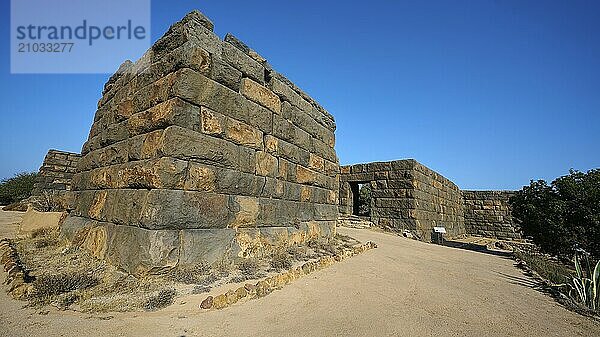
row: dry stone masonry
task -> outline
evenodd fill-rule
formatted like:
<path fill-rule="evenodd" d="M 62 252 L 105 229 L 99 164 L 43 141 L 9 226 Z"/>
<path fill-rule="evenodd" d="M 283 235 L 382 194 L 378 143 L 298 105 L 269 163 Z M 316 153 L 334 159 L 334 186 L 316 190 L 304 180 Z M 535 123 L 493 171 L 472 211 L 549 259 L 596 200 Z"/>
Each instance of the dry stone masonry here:
<path fill-rule="evenodd" d="M 192 12 L 175 24 L 136 63 L 126 61 L 104 86 L 88 139 L 80 155 L 51 150 L 46 157 L 35 191 L 38 195 L 47 190 L 62 190 L 69 214 L 60 231 L 75 244 L 92 252 L 95 256 L 134 274 L 161 272 L 172 267 L 214 262 L 227 257 L 235 258 L 258 257 L 307 240 L 333 237 L 339 212 L 348 219 L 357 210 L 358 184 L 367 183 L 371 185 L 370 219 L 376 226 L 409 232 L 429 242 L 433 226 L 444 226 L 449 237 L 473 234 L 501 237 L 518 237 L 518 230 L 512 225 L 505 192 L 462 192 L 449 180 L 412 159 L 345 166 L 340 168 L 334 147 L 336 126 L 333 117 L 314 100 L 270 66 L 267 60 L 229 33 L 222 40 L 213 33 L 213 23 L 199 12 Z"/>
<path fill-rule="evenodd" d="M 302 242 L 310 238 L 332 236 L 335 232 L 339 165 L 335 150 L 335 123 L 333 117 L 311 98 L 282 75 L 276 72 L 263 57 L 229 34 L 222 40 L 214 34 L 212 22 L 199 12 L 192 12 L 169 29 L 141 59 L 134 63 L 126 62 L 107 82 L 73 179 L 74 208 L 61 228 L 64 234 L 99 257 L 134 273 L 152 272 L 177 265 L 194 264 L 204 260 L 212 262 L 228 254 L 241 257 L 258 256 L 276 247 Z"/>
<path fill-rule="evenodd" d="M 502 239 L 517 239 L 521 238 L 520 230 L 513 220 L 509 203 L 509 199 L 513 193 L 512 191 L 462 191 L 463 195 L 465 208 L 464 213 L 466 231 L 470 234 Z"/>
<path fill-rule="evenodd" d="M 369 183 L 371 187 L 371 198 L 370 213 L 371 221 L 377 226 L 400 231 L 408 230 L 421 239 L 431 240 L 430 234 L 434 226 L 442 226 L 446 228 L 449 236 L 457 236 L 465 234 L 462 197 L 459 188 L 449 180 L 412 159 L 387 162 L 378 162 L 341 167 L 340 184 L 340 214 L 352 214 L 356 204 L 355 197 L 358 193 L 357 184 Z"/>
<path fill-rule="evenodd" d="M 71 190 L 71 181 L 76 169 L 77 164 L 81 157 L 79 154 L 50 149 L 47 153 L 41 166 L 31 195 L 39 196 L 46 192 L 51 192 L 51 193 Z"/>
<path fill-rule="evenodd" d="M 341 166 L 340 179 L 339 208 L 342 220 L 352 214 L 357 214 L 359 184 L 370 184 L 371 189 L 370 212 L 370 220 L 377 226 L 399 231 L 407 230 L 422 240 L 429 241 L 434 226 L 446 227 L 447 237 L 457 237 L 465 234 L 504 239 L 521 239 L 519 228 L 513 221 L 509 204 L 510 191 L 462 191 L 449 180 L 412 159 L 387 162 L 379 162 Z"/>

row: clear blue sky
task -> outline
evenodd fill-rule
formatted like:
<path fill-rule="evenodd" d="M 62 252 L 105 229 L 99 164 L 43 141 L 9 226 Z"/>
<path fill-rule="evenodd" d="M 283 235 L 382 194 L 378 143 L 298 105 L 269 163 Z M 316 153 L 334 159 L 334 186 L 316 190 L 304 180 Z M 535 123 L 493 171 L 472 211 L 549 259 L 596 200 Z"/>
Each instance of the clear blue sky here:
<path fill-rule="evenodd" d="M 187 12 L 196 7 L 212 19 L 219 37 L 230 31 L 268 59 L 271 64 L 311 95 L 335 116 L 337 124 L 337 152 L 342 164 L 406 158 L 414 158 L 450 179 L 463 189 L 518 189 L 532 179 L 551 179 L 567 173 L 570 168 L 581 170 L 600 167 L 600 1 L 503 1 L 314 1 L 152 1 L 152 37 L 154 41 Z M 109 75 L 11 75 L 9 61 L 9 1 L 3 0 L 0 6 L 0 31 L 2 38 L 0 57 L 0 178 L 12 176 L 16 172 L 37 170 L 49 148 L 79 152 L 87 136 L 102 88 Z"/>

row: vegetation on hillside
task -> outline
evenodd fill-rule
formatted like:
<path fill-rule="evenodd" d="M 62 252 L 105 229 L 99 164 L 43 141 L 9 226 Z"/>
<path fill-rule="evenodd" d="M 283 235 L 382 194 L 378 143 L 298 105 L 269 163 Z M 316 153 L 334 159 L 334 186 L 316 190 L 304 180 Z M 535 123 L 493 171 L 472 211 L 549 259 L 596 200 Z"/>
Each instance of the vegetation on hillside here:
<path fill-rule="evenodd" d="M 582 249 L 591 254 L 593 260 L 600 260 L 600 169 L 594 169 L 585 173 L 571 170 L 570 174 L 557 178 L 550 184 L 543 180 L 531 181 L 530 185 L 515 193 L 511 200 L 513 217 L 520 223 L 523 233 L 537 244 L 543 252 L 568 260 L 573 258 L 577 249 Z"/>
<path fill-rule="evenodd" d="M 0 181 L 0 205 L 7 205 L 30 197 L 38 173 L 30 172 L 21 172 L 10 178 L 6 178 Z"/>
<path fill-rule="evenodd" d="M 571 170 L 569 174 L 556 179 L 549 184 L 545 180 L 532 181 L 515 194 L 511 199 L 513 217 L 520 223 L 523 233 L 539 246 L 542 252 L 548 254 L 535 256 L 517 253 L 516 257 L 526 262 L 528 266 L 545 279 L 576 307 L 578 311 L 582 309 L 597 314 L 600 310 L 600 238 L 600 169 L 594 169 L 585 173 Z M 563 263 L 570 264 L 574 271 L 563 265 Z"/>

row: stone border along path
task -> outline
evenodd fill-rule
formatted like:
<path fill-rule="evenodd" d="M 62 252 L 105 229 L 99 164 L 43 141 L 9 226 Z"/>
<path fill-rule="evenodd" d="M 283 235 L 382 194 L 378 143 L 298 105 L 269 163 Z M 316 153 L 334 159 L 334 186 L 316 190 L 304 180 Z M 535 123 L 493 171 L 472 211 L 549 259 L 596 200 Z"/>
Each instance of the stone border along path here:
<path fill-rule="evenodd" d="M 376 243 L 369 241 L 364 244 L 345 250 L 341 253 L 334 256 L 326 256 L 313 261 L 309 261 L 300 266 L 291 269 L 257 282 L 256 284 L 246 284 L 236 289 L 231 289 L 225 293 L 215 296 L 209 296 L 203 300 L 199 306 L 200 309 L 222 309 L 232 305 L 243 299 L 247 300 L 260 298 L 266 296 L 275 290 L 281 289 L 285 285 L 303 276 L 332 265 L 332 264 L 374 248 L 378 248 Z"/>
<path fill-rule="evenodd" d="M 200 309 L 222 309 L 232 305 L 245 298 L 250 299 L 260 298 L 265 296 L 302 276 L 327 267 L 337 262 L 377 247 L 374 242 L 369 241 L 364 244 L 349 249 L 345 249 L 342 253 L 332 256 L 326 256 L 313 261 L 309 261 L 300 266 L 259 281 L 255 284 L 247 284 L 235 290 L 231 289 L 225 293 L 215 296 L 209 296 L 200 303 Z M 4 270 L 9 274 L 4 282 L 9 286 L 8 293 L 12 294 L 14 298 L 18 298 L 27 290 L 27 284 L 30 280 L 27 270 L 23 267 L 16 250 L 10 239 L 5 238 L 0 241 L 0 264 L 4 264 Z"/>
<path fill-rule="evenodd" d="M 23 267 L 16 250 L 10 239 L 5 238 L 0 241 L 0 264 L 4 264 L 4 271 L 8 273 L 7 277 L 4 283 L 9 286 L 8 292 L 15 298 L 19 298 L 28 289 L 27 284 L 30 280 L 27 270 Z"/>

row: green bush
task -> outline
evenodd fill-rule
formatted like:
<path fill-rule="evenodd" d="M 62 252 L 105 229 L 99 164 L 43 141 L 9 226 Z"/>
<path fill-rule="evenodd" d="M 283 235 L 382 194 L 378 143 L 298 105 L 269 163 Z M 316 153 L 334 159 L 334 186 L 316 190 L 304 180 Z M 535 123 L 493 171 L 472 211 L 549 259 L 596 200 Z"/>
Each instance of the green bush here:
<path fill-rule="evenodd" d="M 543 252 L 566 259 L 571 259 L 577 246 L 590 253 L 596 261 L 600 256 L 600 169 L 594 169 L 584 173 L 572 170 L 569 175 L 563 176 L 556 179 L 549 185 L 543 180 L 533 181 L 515 194 L 511 199 L 513 217 L 519 222 L 525 235 L 532 238 Z"/>
<path fill-rule="evenodd" d="M 31 196 L 31 192 L 33 188 L 37 175 L 37 173 L 32 173 L 23 172 L 17 174 L 13 177 L 4 179 L 0 182 L 0 204 L 10 204 L 27 198 Z"/>

